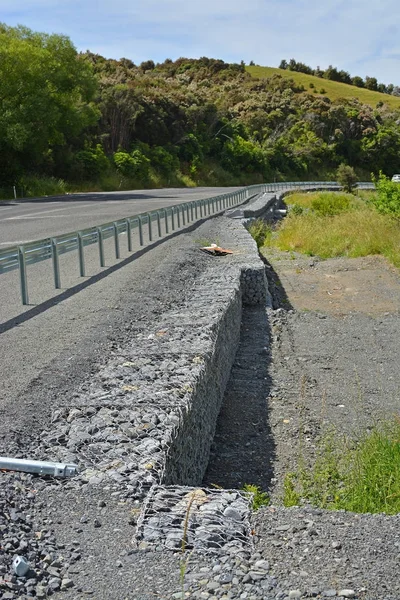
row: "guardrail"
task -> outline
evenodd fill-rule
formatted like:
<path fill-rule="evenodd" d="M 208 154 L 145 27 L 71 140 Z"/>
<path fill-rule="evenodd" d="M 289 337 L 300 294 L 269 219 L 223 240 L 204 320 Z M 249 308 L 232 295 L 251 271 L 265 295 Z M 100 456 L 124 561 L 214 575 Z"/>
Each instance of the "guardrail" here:
<path fill-rule="evenodd" d="M 29 304 L 27 273 L 27 266 L 46 260 L 52 260 L 54 283 L 56 289 L 61 289 L 61 278 L 59 262 L 59 255 L 73 251 L 78 251 L 79 275 L 85 278 L 85 246 L 98 243 L 100 267 L 106 267 L 104 244 L 105 239 L 114 237 L 115 258 L 120 259 L 120 235 L 126 233 L 127 251 L 132 252 L 132 237 L 137 234 L 140 247 L 145 245 L 145 232 L 149 242 L 154 240 L 154 229 L 158 238 L 162 237 L 162 222 L 164 223 L 165 235 L 196 221 L 214 215 L 239 204 L 260 193 L 279 191 L 285 189 L 299 189 L 333 187 L 341 188 L 337 182 L 281 182 L 248 186 L 236 191 L 200 200 L 193 201 L 136 215 L 55 237 L 46 238 L 21 245 L 6 248 L 0 251 L 0 275 L 18 268 L 20 284 L 22 305 Z M 358 187 L 366 189 L 375 187 L 368 183 L 359 183 Z"/>

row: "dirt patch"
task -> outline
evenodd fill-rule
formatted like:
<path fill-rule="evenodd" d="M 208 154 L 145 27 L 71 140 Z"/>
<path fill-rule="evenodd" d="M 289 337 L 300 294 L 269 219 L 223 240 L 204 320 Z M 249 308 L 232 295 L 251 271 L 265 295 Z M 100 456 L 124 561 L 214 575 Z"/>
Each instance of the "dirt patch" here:
<path fill-rule="evenodd" d="M 264 253 L 265 258 L 270 262 L 278 276 L 288 298 L 293 308 L 299 311 L 318 311 L 333 315 L 344 315 L 355 312 L 376 316 L 381 314 L 400 311 L 400 276 L 399 271 L 390 265 L 386 259 L 380 256 L 373 256 L 357 258 L 335 258 L 322 261 L 317 258 L 309 257 L 295 253 L 280 252 L 276 250 L 266 249 Z"/>
<path fill-rule="evenodd" d="M 273 437 L 276 454 L 269 491 L 277 504 L 282 502 L 283 482 L 285 474 L 298 468 L 299 463 L 312 465 L 321 436 L 330 428 L 354 437 L 380 420 L 391 418 L 400 413 L 400 403 L 398 357 L 400 353 L 400 274 L 381 257 L 371 257 L 352 259 L 340 258 L 323 261 L 293 253 L 266 250 L 265 255 L 267 272 L 275 308 L 269 312 L 271 342 L 268 372 L 271 382 L 271 390 L 267 399 L 270 429 Z"/>

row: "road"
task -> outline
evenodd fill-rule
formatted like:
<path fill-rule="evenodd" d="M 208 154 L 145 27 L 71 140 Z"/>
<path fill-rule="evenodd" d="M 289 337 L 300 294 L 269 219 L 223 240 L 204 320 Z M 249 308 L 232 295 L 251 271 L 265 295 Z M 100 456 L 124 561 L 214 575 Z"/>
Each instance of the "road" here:
<path fill-rule="evenodd" d="M 42 199 L 0 202 L 0 250 L 7 247 L 78 230 L 164 207 L 206 198 L 225 193 L 236 188 L 203 188 L 174 188 L 151 190 L 137 190 L 133 191 L 92 193 L 53 197 Z"/>

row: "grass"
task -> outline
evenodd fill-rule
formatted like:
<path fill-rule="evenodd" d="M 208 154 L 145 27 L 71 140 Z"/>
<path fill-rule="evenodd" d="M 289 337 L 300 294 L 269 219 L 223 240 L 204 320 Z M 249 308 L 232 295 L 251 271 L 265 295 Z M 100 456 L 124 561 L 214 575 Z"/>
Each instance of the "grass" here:
<path fill-rule="evenodd" d="M 298 207 L 289 211 L 289 215 L 272 235 L 269 229 L 264 223 L 264 232 L 257 231 L 258 239 L 262 239 L 264 233 L 264 246 L 272 246 L 286 251 L 299 252 L 312 256 L 318 256 L 324 259 L 343 256 L 352 258 L 373 255 L 384 255 L 395 267 L 400 267 L 400 221 L 377 212 L 365 199 L 350 195 L 319 192 L 312 194 L 293 194 L 286 200 L 288 205 Z"/>
<path fill-rule="evenodd" d="M 314 94 L 314 90 L 317 90 L 316 95 L 324 95 L 328 97 L 333 101 L 340 98 L 344 98 L 349 100 L 355 98 L 361 102 L 375 108 L 378 103 L 382 102 L 388 105 L 393 109 L 400 109 L 400 98 L 398 97 L 373 91 L 342 83 L 319 78 L 315 76 L 271 67 L 251 66 L 247 66 L 246 69 L 253 77 L 260 78 L 267 78 L 276 75 L 292 79 L 298 84 L 303 86 L 308 93 Z M 314 85 L 314 88 L 310 88 L 310 83 Z M 321 90 L 325 90 L 326 94 L 322 94 Z"/>
<path fill-rule="evenodd" d="M 296 506 L 304 500 L 318 507 L 335 510 L 345 510 L 362 513 L 377 513 L 396 514 L 400 512 L 400 419 L 396 419 L 377 425 L 362 434 L 356 442 L 338 434 L 332 429 L 325 432 L 319 444 L 317 458 L 313 468 L 308 471 L 303 467 L 294 473 L 288 473 L 285 478 L 283 502 L 285 506 Z"/>
<path fill-rule="evenodd" d="M 260 487 L 252 484 L 245 484 L 242 489 L 246 492 L 253 494 L 252 509 L 256 512 L 260 507 L 269 505 L 270 501 L 269 495 L 265 492 L 262 491 Z"/>

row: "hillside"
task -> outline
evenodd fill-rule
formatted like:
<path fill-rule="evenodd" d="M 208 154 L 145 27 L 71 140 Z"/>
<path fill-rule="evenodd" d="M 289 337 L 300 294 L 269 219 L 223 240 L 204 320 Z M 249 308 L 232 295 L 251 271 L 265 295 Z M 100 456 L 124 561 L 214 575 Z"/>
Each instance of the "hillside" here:
<path fill-rule="evenodd" d="M 389 95 L 354 86 L 317 77 L 299 72 L 270 67 L 252 66 L 246 66 L 246 70 L 252 77 L 259 78 L 269 78 L 276 74 L 288 79 L 292 79 L 296 84 L 304 86 L 305 90 L 310 93 L 314 93 L 315 88 L 315 95 L 324 95 L 328 97 L 333 101 L 337 100 L 341 98 L 348 99 L 356 99 L 363 103 L 375 108 L 379 101 L 385 103 L 393 109 L 400 109 L 400 97 Z M 325 90 L 327 94 L 320 94 L 321 89 Z M 314 87 L 310 86 L 311 83 Z"/>
<path fill-rule="evenodd" d="M 308 180 L 331 179 L 341 163 L 351 165 L 362 180 L 381 170 L 389 176 L 400 171 L 400 98 L 290 71 L 255 67 L 246 69 L 244 63 L 234 64 L 211 58 L 167 60 L 156 65 L 151 59 L 136 65 L 131 59 L 112 60 L 90 52 L 79 53 L 65 36 L 38 34 L 24 28 L 9 28 L 3 24 L 0 31 L 0 196 L 9 197 L 15 184 L 26 196 L 66 192 L 203 185 L 228 186 L 279 180 Z"/>

